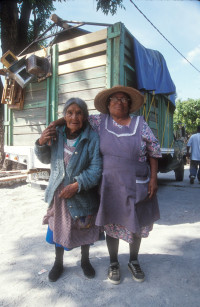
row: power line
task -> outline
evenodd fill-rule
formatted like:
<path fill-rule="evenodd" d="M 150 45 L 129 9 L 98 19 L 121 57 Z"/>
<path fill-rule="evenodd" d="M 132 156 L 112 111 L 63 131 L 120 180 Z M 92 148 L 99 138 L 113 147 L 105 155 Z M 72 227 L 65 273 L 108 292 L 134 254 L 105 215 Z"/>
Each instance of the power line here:
<path fill-rule="evenodd" d="M 194 69 L 200 73 L 200 70 L 193 65 L 178 49 L 164 36 L 161 32 L 148 18 L 137 6 L 132 0 L 129 1 L 135 6 L 135 7 L 143 16 L 157 31 L 174 49 L 190 64 Z"/>

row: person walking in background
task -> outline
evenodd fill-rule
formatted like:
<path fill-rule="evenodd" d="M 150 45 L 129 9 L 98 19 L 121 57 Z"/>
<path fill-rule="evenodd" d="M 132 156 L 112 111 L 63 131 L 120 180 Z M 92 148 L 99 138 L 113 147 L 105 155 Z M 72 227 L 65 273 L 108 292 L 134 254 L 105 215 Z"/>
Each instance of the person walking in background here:
<path fill-rule="evenodd" d="M 81 265 L 84 275 L 89 278 L 95 277 L 95 271 L 89 260 L 89 246 L 100 238 L 100 228 L 95 225 L 96 216 L 99 205 L 99 197 L 97 187 L 102 174 L 102 160 L 99 149 L 99 137 L 97 133 L 92 130 L 88 122 L 88 112 L 86 103 L 82 100 L 78 98 L 71 98 L 66 103 L 63 110 L 64 120 L 63 125 L 57 128 L 50 126 L 45 129 L 35 145 L 35 152 L 39 160 L 44 163 L 51 164 L 51 173 L 48 186 L 45 195 L 45 200 L 50 205 L 46 215 L 43 220 L 43 224 L 48 224 L 48 227 L 46 239 L 48 243 L 55 245 L 55 262 L 49 274 L 49 280 L 54 282 L 59 278 L 63 271 L 63 260 L 64 250 L 70 251 L 73 248 L 81 246 Z"/>
<path fill-rule="evenodd" d="M 190 183 L 193 184 L 196 177 L 196 175 L 199 182 L 200 184 L 200 125 L 198 125 L 197 128 L 197 133 L 192 135 L 189 140 L 187 144 L 187 157 L 191 156 L 190 157 L 190 173 L 189 177 L 190 179 Z M 190 153 L 191 150 L 191 155 Z"/>

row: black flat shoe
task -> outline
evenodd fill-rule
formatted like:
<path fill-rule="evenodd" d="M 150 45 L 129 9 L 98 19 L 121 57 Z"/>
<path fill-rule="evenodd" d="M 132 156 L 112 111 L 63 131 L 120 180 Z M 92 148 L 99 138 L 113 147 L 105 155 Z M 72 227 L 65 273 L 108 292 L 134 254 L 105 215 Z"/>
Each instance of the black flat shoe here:
<path fill-rule="evenodd" d="M 54 264 L 54 265 L 49 273 L 48 277 L 49 279 L 49 281 L 53 282 L 57 281 L 63 272 L 63 265 L 59 264 Z"/>
<path fill-rule="evenodd" d="M 95 277 L 95 271 L 90 262 L 91 261 L 84 261 L 86 262 L 81 262 L 81 267 L 83 271 L 83 272 L 86 277 L 91 279 Z"/>

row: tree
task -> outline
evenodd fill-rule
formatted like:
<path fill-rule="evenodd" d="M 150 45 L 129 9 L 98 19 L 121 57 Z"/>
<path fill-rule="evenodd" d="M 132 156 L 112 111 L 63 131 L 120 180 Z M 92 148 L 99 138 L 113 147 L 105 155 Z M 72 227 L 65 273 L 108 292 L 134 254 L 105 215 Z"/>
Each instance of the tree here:
<path fill-rule="evenodd" d="M 1 38 L 2 54 L 4 54 L 7 50 L 11 50 L 16 55 L 21 51 L 31 42 L 43 31 L 45 30 L 47 26 L 46 21 L 49 17 L 51 13 L 54 9 L 53 0 L 1 0 L 0 7 Z"/>
<path fill-rule="evenodd" d="M 53 4 L 53 0 L 0 0 L 0 22 L 1 40 L 2 54 L 9 50 L 11 50 L 16 56 L 29 44 L 38 36 L 40 32 L 44 31 L 47 26 L 46 21 L 50 14 L 54 9 Z M 4 156 L 3 145 L 3 128 L 2 124 L 3 112 L 3 108 L 0 103 L 0 136 L 1 140 L 0 145 L 0 156 L 3 157 Z M 0 82 L 0 100 L 2 93 L 2 82 Z M 0 165 L 2 160 L 0 159 Z"/>
<path fill-rule="evenodd" d="M 123 5 L 123 0 L 96 0 L 97 4 L 97 12 L 100 8 L 101 9 L 103 13 L 107 15 L 109 13 L 111 13 L 113 16 L 117 11 L 118 7 L 120 8 L 124 8 L 125 10 L 125 7 Z"/>
<path fill-rule="evenodd" d="M 16 55 L 21 51 L 37 37 L 42 32 L 46 29 L 48 20 L 51 12 L 55 10 L 53 2 L 56 0 L 2 0 L 0 2 L 0 15 L 1 37 L 2 54 L 4 54 L 7 50 L 11 50 Z M 110 12 L 113 16 L 116 12 L 118 7 L 123 8 L 125 7 L 122 4 L 124 0 L 96 0 L 97 4 L 97 10 L 101 9 L 105 15 Z M 63 0 L 57 0 L 57 1 L 61 2 Z"/>
<path fill-rule="evenodd" d="M 189 99 L 185 101 L 181 101 L 180 98 L 176 103 L 176 109 L 174 115 L 174 130 L 176 131 L 185 125 L 185 129 L 188 134 L 196 133 L 197 126 L 200 125 L 200 98 L 199 100 Z"/>
<path fill-rule="evenodd" d="M 48 26 L 48 21 L 51 14 L 55 9 L 53 4 L 56 0 L 0 0 L 0 22 L 1 42 L 2 54 L 10 50 L 17 56 L 21 52 L 43 32 L 45 31 Z M 109 11 L 112 15 L 116 13 L 118 7 L 123 7 L 122 2 L 124 0 L 96 0 L 97 4 L 97 10 L 102 9 L 103 13 L 108 15 Z M 4 156 L 3 147 L 3 108 L 0 103 L 0 140 L 1 138 L 0 147 L 0 158 Z M 38 49 L 38 45 L 34 44 L 32 48 L 27 51 L 30 52 Z M 2 93 L 2 83 L 0 78 L 0 100 Z M 61 2 L 62 0 L 58 0 L 56 1 Z M 68 0 L 63 0 L 64 2 Z M 1 165 L 1 158 L 0 163 Z"/>

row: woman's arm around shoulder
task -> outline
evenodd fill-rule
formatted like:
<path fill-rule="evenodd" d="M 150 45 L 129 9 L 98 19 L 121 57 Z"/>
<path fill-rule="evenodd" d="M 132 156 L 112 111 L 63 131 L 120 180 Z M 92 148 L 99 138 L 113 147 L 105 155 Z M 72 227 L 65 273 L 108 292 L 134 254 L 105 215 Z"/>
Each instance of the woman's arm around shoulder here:
<path fill-rule="evenodd" d="M 101 116 L 101 114 L 95 114 L 93 115 L 89 115 L 88 120 L 89 123 L 93 130 L 97 132 L 98 134 L 100 130 Z"/>
<path fill-rule="evenodd" d="M 49 125 L 49 127 L 55 127 L 64 125 L 66 123 L 64 117 L 62 117 L 58 119 L 54 121 L 52 121 Z"/>

